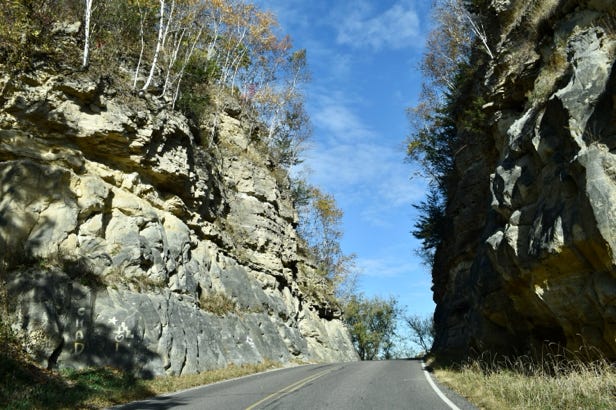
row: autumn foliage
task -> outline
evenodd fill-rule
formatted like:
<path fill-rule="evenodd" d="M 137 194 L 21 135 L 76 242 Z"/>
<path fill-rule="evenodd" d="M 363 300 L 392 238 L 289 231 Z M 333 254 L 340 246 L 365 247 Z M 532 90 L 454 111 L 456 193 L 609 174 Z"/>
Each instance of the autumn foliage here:
<path fill-rule="evenodd" d="M 284 167 L 297 163 L 298 148 L 305 139 L 308 120 L 303 108 L 302 86 L 308 79 L 305 50 L 294 50 L 291 39 L 280 33 L 278 23 L 274 15 L 244 0 L 59 0 L 9 0 L 0 10 L 0 65 L 5 69 L 28 70 L 37 60 L 57 61 L 112 76 L 125 82 L 135 93 L 148 94 L 197 118 L 209 102 L 208 95 L 216 88 L 236 96 L 266 124 L 262 137 Z M 70 41 L 58 40 L 63 30 L 77 22 L 78 30 Z"/>

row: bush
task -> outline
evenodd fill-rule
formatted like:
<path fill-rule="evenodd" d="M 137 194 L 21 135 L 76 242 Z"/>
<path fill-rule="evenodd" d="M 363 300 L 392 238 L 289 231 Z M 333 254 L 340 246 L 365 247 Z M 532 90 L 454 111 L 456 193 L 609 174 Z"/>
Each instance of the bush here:
<path fill-rule="evenodd" d="M 219 316 L 223 316 L 229 314 L 237 313 L 238 311 L 237 303 L 227 295 L 221 292 L 213 292 L 208 294 L 202 293 L 199 297 L 199 301 L 201 309 Z"/>

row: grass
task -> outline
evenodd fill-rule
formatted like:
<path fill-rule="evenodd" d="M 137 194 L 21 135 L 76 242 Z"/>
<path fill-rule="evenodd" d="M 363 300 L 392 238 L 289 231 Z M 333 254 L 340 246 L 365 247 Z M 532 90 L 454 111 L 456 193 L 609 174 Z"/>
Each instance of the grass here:
<path fill-rule="evenodd" d="M 24 352 L 22 340 L 13 332 L 8 321 L 9 313 L 7 286 L 4 280 L 5 264 L 0 259 L 0 409 L 90 409 L 101 408 L 143 399 L 166 393 L 256 373 L 273 368 L 280 367 L 280 363 L 268 361 L 262 363 L 238 366 L 232 365 L 225 368 L 207 371 L 197 374 L 181 376 L 162 376 L 147 380 L 135 377 L 132 373 L 108 367 L 94 368 L 79 370 L 48 371 L 35 366 Z M 215 298 L 214 308 L 221 313 L 236 308 L 225 297 Z"/>
<path fill-rule="evenodd" d="M 204 293 L 199 296 L 199 302 L 201 309 L 219 316 L 224 316 L 228 314 L 238 313 L 238 307 L 236 302 L 224 293 L 215 291 L 208 293 Z"/>
<path fill-rule="evenodd" d="M 603 359 L 588 361 L 584 361 L 579 358 L 566 358 L 560 355 L 548 355 L 539 361 L 526 356 L 514 359 L 482 357 L 460 366 L 444 366 L 433 364 L 436 377 L 480 408 L 487 409 L 607 409 L 616 409 L 616 366 Z"/>
<path fill-rule="evenodd" d="M 81 370 L 67 370 L 59 372 L 53 372 L 41 369 L 31 364 L 14 352 L 1 352 L 0 357 L 0 408 L 11 409 L 86 409 L 101 408 L 148 398 L 157 395 L 256 373 L 272 368 L 279 367 L 279 363 L 269 362 L 252 365 L 232 366 L 222 369 L 208 371 L 198 374 L 182 376 L 163 376 L 148 380 L 138 379 L 130 373 L 107 367 Z"/>

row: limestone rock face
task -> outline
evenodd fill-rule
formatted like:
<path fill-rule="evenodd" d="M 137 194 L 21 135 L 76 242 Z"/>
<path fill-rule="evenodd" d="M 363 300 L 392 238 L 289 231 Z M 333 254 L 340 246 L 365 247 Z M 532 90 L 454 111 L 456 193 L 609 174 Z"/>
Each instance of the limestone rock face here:
<path fill-rule="evenodd" d="M 510 2 L 493 0 L 491 8 L 494 19 L 491 36 L 495 41 L 495 59 L 484 64 L 485 111 L 491 119 L 486 136 L 476 137 L 456 159 L 457 181 L 448 209 L 452 224 L 452 234 L 437 254 L 434 276 L 437 333 L 435 349 L 454 353 L 489 350 L 511 353 L 524 353 L 540 349 L 545 342 L 554 342 L 571 350 L 590 345 L 612 359 L 616 359 L 616 99 L 616 6 L 611 1 L 578 1 Z"/>
<path fill-rule="evenodd" d="M 60 73 L 40 69 L 32 73 L 0 76 L 0 251 L 11 267 L 7 277 L 15 330 L 24 338 L 31 353 L 44 365 L 66 367 L 93 365 L 123 366 L 148 374 L 185 374 L 235 364 L 274 360 L 339 361 L 358 360 L 337 306 L 304 290 L 308 286 L 319 287 L 319 279 L 309 260 L 301 255 L 287 178 L 276 171 L 249 136 L 255 124 L 237 110 L 213 109 L 215 136 L 202 129 L 203 142 L 183 116 L 168 109 L 153 97 L 138 98 L 114 88 L 113 81 L 84 73 Z"/>

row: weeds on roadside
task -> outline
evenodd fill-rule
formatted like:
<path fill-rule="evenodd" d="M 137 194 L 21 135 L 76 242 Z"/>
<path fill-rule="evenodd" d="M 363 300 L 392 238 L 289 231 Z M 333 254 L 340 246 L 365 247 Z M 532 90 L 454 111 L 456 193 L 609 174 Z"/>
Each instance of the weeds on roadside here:
<path fill-rule="evenodd" d="M 484 354 L 460 366 L 437 368 L 436 376 L 478 406 L 489 409 L 616 409 L 616 365 L 601 357 L 592 349 L 584 348 L 577 352 L 546 353 L 536 358 L 525 356 L 510 358 Z"/>
<path fill-rule="evenodd" d="M 259 364 L 238 366 L 232 365 L 222 369 L 207 371 L 197 374 L 182 376 L 163 376 L 148 380 L 139 379 L 127 372 L 107 367 L 78 370 L 64 370 L 59 373 L 43 370 L 20 360 L 7 358 L 0 363 L 0 407 L 8 409 L 83 409 L 102 408 L 152 397 L 156 395 L 255 373 L 279 366 L 278 363 L 267 361 Z"/>

